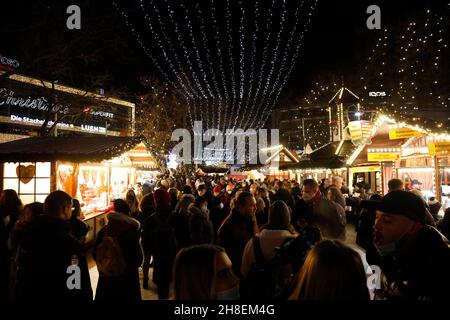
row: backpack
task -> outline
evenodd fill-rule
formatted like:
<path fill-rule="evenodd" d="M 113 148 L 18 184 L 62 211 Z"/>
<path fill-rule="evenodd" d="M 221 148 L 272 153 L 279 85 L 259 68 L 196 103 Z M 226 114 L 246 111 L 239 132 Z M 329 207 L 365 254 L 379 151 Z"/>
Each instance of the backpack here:
<path fill-rule="evenodd" d="M 173 227 L 169 224 L 170 216 L 163 221 L 155 213 L 153 216 L 157 223 L 157 225 L 151 230 L 150 237 L 150 242 L 148 246 L 152 255 L 158 257 L 167 257 L 169 258 L 176 255 L 177 249 L 177 242 L 175 234 Z"/>
<path fill-rule="evenodd" d="M 280 299 L 282 298 L 286 288 L 291 284 L 293 272 L 292 265 L 288 262 L 282 260 L 278 252 L 272 260 L 265 260 L 261 250 L 260 241 L 260 237 L 255 237 L 252 239 L 255 258 L 255 262 L 246 277 L 242 283 L 242 298 L 254 300 L 259 299 L 267 300 Z M 287 238 L 283 243 L 283 245 L 291 240 L 291 238 Z"/>
<path fill-rule="evenodd" d="M 97 246 L 95 251 L 96 253 L 96 262 L 98 271 L 101 276 L 109 277 L 113 277 L 122 275 L 126 268 L 126 264 L 124 256 L 121 248 L 116 237 L 108 236 L 108 224 L 105 228 L 105 232 L 104 237 L 101 242 Z"/>

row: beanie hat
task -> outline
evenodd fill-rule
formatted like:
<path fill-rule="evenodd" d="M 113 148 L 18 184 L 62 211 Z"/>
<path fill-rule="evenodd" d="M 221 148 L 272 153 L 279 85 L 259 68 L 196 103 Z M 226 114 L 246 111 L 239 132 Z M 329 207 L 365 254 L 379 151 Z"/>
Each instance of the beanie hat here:
<path fill-rule="evenodd" d="M 418 196 L 414 193 L 400 190 L 390 192 L 383 197 L 380 201 L 374 201 L 370 200 L 361 202 L 361 206 L 368 209 L 377 210 L 391 214 L 398 215 L 402 215 L 407 217 L 412 220 L 425 224 L 426 210 L 425 202 Z"/>
<path fill-rule="evenodd" d="M 284 201 L 278 200 L 271 205 L 268 218 L 268 225 L 270 229 L 275 230 L 287 230 L 290 223 L 290 212 L 288 207 Z"/>
<path fill-rule="evenodd" d="M 161 189 L 159 189 L 154 192 L 154 194 L 155 206 L 158 208 L 166 208 L 170 206 L 170 197 L 169 193 L 165 190 Z"/>

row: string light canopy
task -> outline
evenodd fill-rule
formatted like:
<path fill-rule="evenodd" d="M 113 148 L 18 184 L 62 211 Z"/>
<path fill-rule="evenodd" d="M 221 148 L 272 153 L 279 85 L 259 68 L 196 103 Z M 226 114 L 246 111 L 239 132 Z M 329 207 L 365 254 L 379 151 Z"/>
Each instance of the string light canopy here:
<path fill-rule="evenodd" d="M 297 61 L 304 36 L 311 21 L 318 0 L 274 0 L 263 2 L 256 0 L 204 0 L 136 0 L 135 6 L 139 7 L 136 15 L 128 3 L 115 1 L 114 5 L 140 46 L 163 78 L 178 92 L 185 102 L 190 122 L 201 120 L 208 128 L 229 129 L 261 128 L 267 120 Z"/>

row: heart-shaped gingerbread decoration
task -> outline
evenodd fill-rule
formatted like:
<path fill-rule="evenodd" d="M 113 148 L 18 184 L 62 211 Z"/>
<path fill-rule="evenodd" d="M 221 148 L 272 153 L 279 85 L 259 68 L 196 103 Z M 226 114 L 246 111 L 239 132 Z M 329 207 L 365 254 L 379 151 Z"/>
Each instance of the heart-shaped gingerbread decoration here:
<path fill-rule="evenodd" d="M 35 167 L 34 165 L 22 166 L 24 165 L 19 165 L 16 169 L 16 174 L 20 181 L 25 184 L 29 183 L 33 178 L 35 175 Z"/>

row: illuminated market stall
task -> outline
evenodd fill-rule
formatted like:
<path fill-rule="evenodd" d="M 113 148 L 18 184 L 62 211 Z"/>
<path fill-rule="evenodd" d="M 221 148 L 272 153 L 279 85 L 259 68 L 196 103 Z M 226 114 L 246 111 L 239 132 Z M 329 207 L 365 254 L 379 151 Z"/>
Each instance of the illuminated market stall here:
<path fill-rule="evenodd" d="M 50 192 L 56 190 L 62 190 L 79 200 L 82 207 L 82 212 L 86 221 L 102 215 L 112 209 L 112 201 L 117 198 L 124 198 L 126 191 L 134 187 L 137 182 L 137 169 L 156 170 L 156 164 L 141 142 L 141 138 L 129 137 L 94 136 L 71 136 L 63 137 L 28 138 L 0 144 L 0 153 L 2 189 L 14 189 L 25 204 L 36 201 L 43 202 Z"/>
<path fill-rule="evenodd" d="M 294 152 L 282 145 L 276 145 L 278 146 L 273 146 L 262 151 L 270 151 L 270 155 L 264 163 L 260 164 L 249 164 L 241 167 L 236 170 L 240 174 L 245 176 L 249 179 L 254 179 L 264 180 L 266 177 L 270 182 L 276 179 L 281 180 L 288 180 L 295 179 L 295 174 L 291 171 L 281 169 L 287 165 L 297 164 L 299 161 L 299 156 Z"/>
<path fill-rule="evenodd" d="M 347 169 L 345 163 L 346 155 L 355 147 L 348 141 L 342 141 L 342 143 L 335 142 L 331 142 L 307 154 L 303 154 L 297 163 L 280 165 L 280 171 L 289 171 L 293 173 L 294 179 L 300 183 L 306 179 L 314 179 L 319 182 L 323 179 L 330 179 L 334 176 L 340 176 L 344 178 L 344 183 L 346 183 Z"/>
<path fill-rule="evenodd" d="M 450 135 L 442 133 L 435 133 L 415 125 L 397 121 L 381 114 L 375 122 L 370 139 L 367 143 L 358 147 L 348 160 L 346 164 L 350 167 L 350 172 L 353 180 L 365 179 L 376 187 L 372 190 L 384 194 L 388 191 L 387 182 L 394 177 L 403 180 L 407 189 L 418 189 L 424 194 L 425 198 L 435 197 L 442 202 L 444 208 L 450 206 L 450 163 L 449 159 L 450 151 Z"/>

